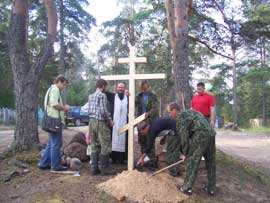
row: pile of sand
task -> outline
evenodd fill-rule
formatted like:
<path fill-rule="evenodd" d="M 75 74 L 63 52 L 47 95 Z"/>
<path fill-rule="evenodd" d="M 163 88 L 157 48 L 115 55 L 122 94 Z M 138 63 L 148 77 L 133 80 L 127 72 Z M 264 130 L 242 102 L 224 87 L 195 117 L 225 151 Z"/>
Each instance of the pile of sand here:
<path fill-rule="evenodd" d="M 125 171 L 118 175 L 116 177 L 98 185 L 97 188 L 115 197 L 125 196 L 127 200 L 138 202 L 152 202 L 159 203 L 157 202 L 168 203 L 173 203 L 181 201 L 187 199 L 188 197 L 179 192 L 176 187 L 177 184 L 182 184 L 183 180 L 179 178 L 174 178 L 165 173 L 159 174 L 155 176 L 150 176 L 150 174 L 143 172 L 139 172 L 136 170 L 132 171 Z"/>

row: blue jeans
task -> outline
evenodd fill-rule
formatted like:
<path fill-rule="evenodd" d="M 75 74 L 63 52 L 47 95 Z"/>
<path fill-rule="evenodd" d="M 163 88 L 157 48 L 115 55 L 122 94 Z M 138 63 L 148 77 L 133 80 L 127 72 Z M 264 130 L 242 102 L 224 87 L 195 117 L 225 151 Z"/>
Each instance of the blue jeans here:
<path fill-rule="evenodd" d="M 43 168 L 50 167 L 52 171 L 53 170 L 57 170 L 61 169 L 61 155 L 62 137 L 62 129 L 60 129 L 58 133 L 54 134 L 49 133 L 48 143 L 47 144 L 44 152 L 38 165 Z"/>

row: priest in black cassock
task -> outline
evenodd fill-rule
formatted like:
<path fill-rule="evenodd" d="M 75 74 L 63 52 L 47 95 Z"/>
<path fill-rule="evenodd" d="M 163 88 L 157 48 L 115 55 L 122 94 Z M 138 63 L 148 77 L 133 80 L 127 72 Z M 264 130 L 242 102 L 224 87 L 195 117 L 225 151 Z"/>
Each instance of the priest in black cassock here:
<path fill-rule="evenodd" d="M 126 160 L 127 162 L 127 141 L 128 137 L 126 132 L 122 134 L 118 135 L 118 130 L 128 123 L 128 98 L 126 92 L 125 84 L 121 82 L 117 84 L 116 89 L 116 93 L 114 93 L 106 92 L 107 98 L 109 102 L 109 108 L 112 115 L 113 120 L 114 124 L 112 128 L 112 152 L 111 156 L 113 163 L 125 163 Z"/>

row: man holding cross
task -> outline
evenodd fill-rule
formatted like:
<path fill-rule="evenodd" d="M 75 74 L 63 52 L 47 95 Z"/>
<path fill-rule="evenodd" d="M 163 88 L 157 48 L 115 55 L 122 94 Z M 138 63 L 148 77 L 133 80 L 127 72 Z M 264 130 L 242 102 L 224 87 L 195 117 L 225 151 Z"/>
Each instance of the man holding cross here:
<path fill-rule="evenodd" d="M 146 122 L 149 124 L 159 116 L 158 100 L 156 95 L 150 91 L 150 86 L 148 82 L 144 80 L 141 84 L 141 91 L 136 98 L 135 102 L 136 108 L 136 117 L 137 117 L 145 113 L 147 118 Z M 138 137 L 138 141 L 140 145 L 141 149 L 142 154 L 143 153 L 147 147 L 148 140 L 149 136 L 143 135 L 139 132 Z M 149 152 L 150 159 L 151 161 L 147 164 L 153 169 L 157 167 L 155 153 L 155 148 L 151 148 Z"/>

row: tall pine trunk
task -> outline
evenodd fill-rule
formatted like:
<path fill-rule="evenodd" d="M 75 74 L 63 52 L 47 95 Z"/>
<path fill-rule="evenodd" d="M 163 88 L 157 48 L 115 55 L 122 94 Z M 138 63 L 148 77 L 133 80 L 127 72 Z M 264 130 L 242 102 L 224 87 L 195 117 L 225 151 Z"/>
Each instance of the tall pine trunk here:
<path fill-rule="evenodd" d="M 262 79 L 262 124 L 265 128 L 267 125 L 267 118 L 266 107 L 267 109 L 266 104 L 267 99 L 266 96 L 266 91 L 265 89 L 266 85 L 265 76 L 263 76 Z M 260 52 L 261 68 L 265 68 L 266 62 L 266 55 L 265 40 L 263 39 L 261 39 L 261 50 Z"/>
<path fill-rule="evenodd" d="M 232 50 L 233 66 L 233 109 L 234 121 L 234 125 L 237 126 L 238 124 L 238 106 L 237 89 L 237 78 L 236 61 L 236 53 L 235 53 L 236 51 L 234 47 L 235 46 L 232 46 Z"/>
<path fill-rule="evenodd" d="M 52 56 L 53 50 L 53 44 L 55 40 L 56 32 L 57 18 L 54 0 L 43 0 L 47 11 L 48 21 L 48 35 L 43 48 L 35 64 L 30 63 L 27 47 L 28 23 L 28 0 L 14 0 L 9 31 L 9 52 L 14 80 L 16 109 L 16 120 L 14 147 L 15 151 L 28 150 L 36 146 L 39 140 L 38 137 L 38 118 L 37 114 L 38 104 L 38 92 L 39 82 L 42 71 L 48 60 Z"/>
<path fill-rule="evenodd" d="M 180 105 L 182 109 L 185 108 L 189 108 L 192 97 L 192 89 L 190 85 L 191 81 L 191 72 L 189 68 L 189 59 L 188 26 L 189 18 L 188 14 L 192 1 L 188 0 L 177 0 L 173 2 L 172 0 L 166 0 L 165 4 L 166 8 L 167 16 L 168 27 L 170 38 L 170 42 L 173 52 L 173 65 L 174 87 L 174 94 L 177 101 Z"/>

